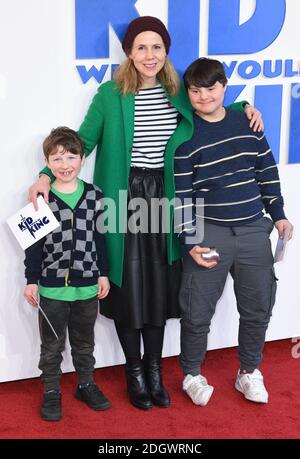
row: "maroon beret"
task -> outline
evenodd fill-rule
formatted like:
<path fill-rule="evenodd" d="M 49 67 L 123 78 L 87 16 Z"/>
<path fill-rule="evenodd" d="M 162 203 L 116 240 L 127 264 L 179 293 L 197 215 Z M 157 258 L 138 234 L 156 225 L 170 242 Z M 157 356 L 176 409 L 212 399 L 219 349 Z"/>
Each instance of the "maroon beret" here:
<path fill-rule="evenodd" d="M 155 17 L 149 16 L 140 16 L 129 23 L 122 42 L 122 47 L 125 53 L 131 49 L 133 42 L 136 36 L 142 32 L 151 31 L 158 33 L 162 38 L 166 49 L 166 53 L 168 54 L 171 42 L 170 36 L 165 26 L 161 20 Z"/>

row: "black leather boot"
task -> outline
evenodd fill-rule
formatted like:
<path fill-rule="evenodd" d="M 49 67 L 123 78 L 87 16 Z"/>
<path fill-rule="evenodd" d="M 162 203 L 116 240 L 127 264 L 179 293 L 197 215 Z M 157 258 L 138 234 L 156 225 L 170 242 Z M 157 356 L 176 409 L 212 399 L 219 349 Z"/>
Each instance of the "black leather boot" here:
<path fill-rule="evenodd" d="M 141 361 L 137 362 L 127 362 L 126 365 L 127 389 L 129 396 L 130 402 L 136 407 L 142 409 L 147 410 L 153 407 L 150 394 L 145 378 L 144 370 Z"/>
<path fill-rule="evenodd" d="M 170 404 L 170 399 L 169 395 L 167 391 L 164 387 L 162 381 L 161 354 L 149 354 L 144 356 L 143 360 L 146 378 L 150 392 L 152 401 L 156 405 L 162 407 L 168 407 Z"/>

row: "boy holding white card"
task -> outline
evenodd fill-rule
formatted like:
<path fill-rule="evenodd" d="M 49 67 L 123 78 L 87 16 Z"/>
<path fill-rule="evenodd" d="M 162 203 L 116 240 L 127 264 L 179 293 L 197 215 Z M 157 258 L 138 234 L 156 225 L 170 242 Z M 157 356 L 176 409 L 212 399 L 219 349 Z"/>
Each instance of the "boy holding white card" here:
<path fill-rule="evenodd" d="M 261 362 L 266 332 L 275 302 L 276 280 L 273 265 L 273 258 L 269 236 L 275 225 L 280 238 L 291 239 L 293 226 L 285 217 L 277 167 L 270 148 L 263 132 L 254 132 L 248 125 L 243 115 L 224 108 L 223 104 L 227 81 L 223 64 L 214 59 L 201 58 L 193 62 L 184 73 L 184 82 L 194 111 L 194 133 L 190 140 L 178 147 L 175 156 L 175 175 L 176 195 L 179 202 L 175 210 L 179 222 L 184 208 L 191 208 L 193 212 L 179 223 L 179 236 L 183 250 L 183 271 L 180 293 L 180 304 L 182 312 L 181 329 L 181 348 L 180 361 L 184 374 L 183 389 L 196 405 L 205 406 L 209 401 L 214 389 L 201 373 L 201 366 L 204 361 L 210 324 L 229 272 L 233 278 L 237 307 L 240 316 L 239 327 L 239 355 L 240 365 L 234 386 L 248 400 L 259 403 L 268 403 L 268 395 L 259 367 Z M 204 230 L 203 240 L 198 239 L 196 232 L 197 224 Z M 264 211 L 272 218 L 264 216 Z"/>
<path fill-rule="evenodd" d="M 100 201 L 103 195 L 98 187 L 84 182 L 77 177 L 84 162 L 83 144 L 76 132 L 66 127 L 61 127 L 53 130 L 43 143 L 43 147 L 46 163 L 56 178 L 52 184 L 49 199 L 49 206 L 61 225 L 25 251 L 25 276 L 28 282 L 23 295 L 31 305 L 36 306 L 38 293 L 40 293 L 40 305 L 58 335 L 58 340 L 43 315 L 39 313 L 39 321 L 41 340 L 41 352 L 39 364 L 45 389 L 41 409 L 41 418 L 50 421 L 57 421 L 61 419 L 61 400 L 60 385 L 62 353 L 65 347 L 66 331 L 68 329 L 74 367 L 77 371 L 79 383 L 74 396 L 96 410 L 103 410 L 110 407 L 110 403 L 93 381 L 94 360 L 94 327 L 98 311 L 98 299 L 106 298 L 110 288 L 108 277 L 108 264 L 106 256 L 104 236 L 96 230 L 97 219 L 100 214 Z"/>

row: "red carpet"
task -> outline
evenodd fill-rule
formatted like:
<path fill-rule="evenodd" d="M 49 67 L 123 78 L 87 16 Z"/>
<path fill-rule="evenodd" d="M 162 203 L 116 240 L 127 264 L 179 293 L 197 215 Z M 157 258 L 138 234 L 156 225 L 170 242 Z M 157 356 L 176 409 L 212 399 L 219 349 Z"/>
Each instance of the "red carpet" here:
<path fill-rule="evenodd" d="M 235 390 L 233 386 L 238 365 L 235 348 L 212 351 L 208 352 L 203 372 L 215 389 L 212 399 L 206 407 L 196 407 L 181 390 L 182 376 L 181 370 L 175 357 L 164 359 L 164 380 L 172 399 L 172 406 L 166 409 L 155 407 L 147 412 L 139 410 L 130 405 L 126 397 L 124 370 L 123 366 L 119 366 L 95 370 L 95 380 L 114 405 L 110 410 L 103 412 L 95 412 L 74 398 L 73 394 L 76 383 L 75 373 L 63 375 L 62 382 L 63 404 L 63 421 L 49 423 L 40 419 L 39 410 L 42 388 L 40 379 L 34 379 L 0 384 L 0 439 L 31 438 L 54 438 L 137 439 L 141 438 L 152 439 L 227 438 L 300 438 L 300 396 L 299 392 L 300 370 L 300 360 L 293 358 L 291 352 L 294 344 L 289 340 L 266 343 L 262 370 L 270 398 L 269 404 L 261 405 L 246 401 L 240 393 Z"/>

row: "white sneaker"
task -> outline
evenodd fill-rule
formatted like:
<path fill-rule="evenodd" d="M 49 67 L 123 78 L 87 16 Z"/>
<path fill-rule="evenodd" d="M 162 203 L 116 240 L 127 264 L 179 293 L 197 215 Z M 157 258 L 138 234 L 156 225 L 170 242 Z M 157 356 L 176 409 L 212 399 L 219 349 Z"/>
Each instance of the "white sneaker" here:
<path fill-rule="evenodd" d="M 268 403 L 268 393 L 264 385 L 263 376 L 259 370 L 255 369 L 253 373 L 245 373 L 245 374 L 238 372 L 235 384 L 235 388 L 240 392 L 244 394 L 245 398 L 251 401 L 259 403 Z"/>
<path fill-rule="evenodd" d="M 183 383 L 183 389 L 188 395 L 191 399 L 195 405 L 205 406 L 210 399 L 214 389 L 213 386 L 208 385 L 206 378 L 201 375 L 193 376 L 189 374 L 185 376 Z"/>

